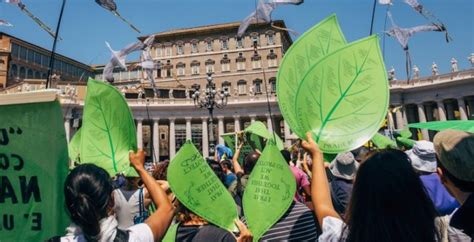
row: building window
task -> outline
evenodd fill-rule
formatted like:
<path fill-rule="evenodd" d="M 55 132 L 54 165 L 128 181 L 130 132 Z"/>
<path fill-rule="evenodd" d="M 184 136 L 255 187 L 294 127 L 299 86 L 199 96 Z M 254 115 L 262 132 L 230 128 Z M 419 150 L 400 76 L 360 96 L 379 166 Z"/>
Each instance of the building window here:
<path fill-rule="evenodd" d="M 20 57 L 19 56 L 19 46 L 15 44 L 12 44 L 11 51 L 11 55 L 16 58 Z"/>
<path fill-rule="evenodd" d="M 236 58 L 237 68 L 238 71 L 245 70 L 246 66 L 245 65 L 246 60 L 242 53 L 239 53 L 239 55 L 237 59 Z"/>
<path fill-rule="evenodd" d="M 162 57 L 163 53 L 163 50 L 161 46 L 157 47 L 156 48 L 156 57 Z"/>
<path fill-rule="evenodd" d="M 192 49 L 192 53 L 198 53 L 198 43 L 195 42 L 191 44 Z"/>
<path fill-rule="evenodd" d="M 205 62 L 206 68 L 206 73 L 214 73 L 214 67 L 215 61 L 210 59 L 209 59 Z"/>
<path fill-rule="evenodd" d="M 261 67 L 261 58 L 258 54 L 254 54 L 252 57 L 252 68 L 255 69 L 260 69 Z"/>
<path fill-rule="evenodd" d="M 221 71 L 224 72 L 229 72 L 230 70 L 230 59 L 229 59 L 227 54 L 226 53 L 221 61 Z"/>
<path fill-rule="evenodd" d="M 171 64 L 170 59 L 169 61 L 168 59 L 166 64 L 161 71 L 161 77 L 166 78 L 172 77 L 172 70 L 173 66 Z"/>
<path fill-rule="evenodd" d="M 27 72 L 27 79 L 33 79 L 34 77 L 33 70 L 29 69 Z"/>
<path fill-rule="evenodd" d="M 22 79 L 26 78 L 26 71 L 25 67 L 20 67 L 19 76 L 20 79 Z"/>
<path fill-rule="evenodd" d="M 206 51 L 213 51 L 212 42 L 212 40 L 207 40 L 206 45 Z"/>
<path fill-rule="evenodd" d="M 28 62 L 34 62 L 34 56 L 35 52 L 32 50 L 28 50 Z"/>
<path fill-rule="evenodd" d="M 262 80 L 258 79 L 254 80 L 253 82 L 255 94 L 261 94 L 262 92 Z"/>
<path fill-rule="evenodd" d="M 27 54 L 27 49 L 25 47 L 19 46 L 20 54 L 20 59 L 25 60 L 26 60 Z"/>
<path fill-rule="evenodd" d="M 271 51 L 270 49 L 270 54 L 267 55 L 268 65 L 268 67 L 277 67 L 278 63 L 277 60 L 277 56 L 272 49 Z"/>
<path fill-rule="evenodd" d="M 246 81 L 244 80 L 239 80 L 237 84 L 238 86 L 238 94 L 241 95 L 245 95 L 247 90 L 246 89 Z"/>
<path fill-rule="evenodd" d="M 41 79 L 41 75 L 39 71 L 36 71 L 34 75 L 34 79 Z"/>
<path fill-rule="evenodd" d="M 197 61 L 193 61 L 191 64 L 191 74 L 194 75 L 199 75 L 200 71 L 199 72 L 200 67 L 200 63 Z"/>
<path fill-rule="evenodd" d="M 272 45 L 276 44 L 274 42 L 274 35 L 273 33 L 269 33 L 267 36 L 267 43 L 268 45 Z"/>
<path fill-rule="evenodd" d="M 277 78 L 273 77 L 269 79 L 270 89 L 271 87 L 271 93 L 276 93 L 276 79 Z"/>
<path fill-rule="evenodd" d="M 225 93 L 226 92 L 230 93 L 231 91 L 231 83 L 228 81 L 224 81 L 222 84 L 222 89 Z"/>
<path fill-rule="evenodd" d="M 13 64 L 12 66 L 11 64 L 10 75 L 12 77 L 16 77 L 18 76 L 18 72 L 17 74 L 18 70 L 17 65 Z"/>
<path fill-rule="evenodd" d="M 222 40 L 221 41 L 221 46 L 222 44 L 221 49 L 223 50 L 227 50 L 228 48 L 228 39 L 224 39 Z"/>
<path fill-rule="evenodd" d="M 172 54 L 172 47 L 171 46 L 167 46 L 166 48 L 165 46 L 165 56 L 171 56 Z"/>
<path fill-rule="evenodd" d="M 243 44 L 243 39 L 241 38 L 237 38 L 236 43 L 236 47 L 239 48 L 243 48 L 244 47 Z"/>
<path fill-rule="evenodd" d="M 259 47 L 260 45 L 260 41 L 259 34 L 257 33 L 252 33 L 251 36 L 252 41 L 252 45 L 256 42 Z"/>
<path fill-rule="evenodd" d="M 180 64 L 179 62 L 176 66 L 177 70 L 177 75 L 180 76 L 184 76 L 185 74 L 185 64 L 180 62 Z"/>
<path fill-rule="evenodd" d="M 177 48 L 177 55 L 183 55 L 184 54 L 184 50 L 183 45 L 178 45 Z"/>

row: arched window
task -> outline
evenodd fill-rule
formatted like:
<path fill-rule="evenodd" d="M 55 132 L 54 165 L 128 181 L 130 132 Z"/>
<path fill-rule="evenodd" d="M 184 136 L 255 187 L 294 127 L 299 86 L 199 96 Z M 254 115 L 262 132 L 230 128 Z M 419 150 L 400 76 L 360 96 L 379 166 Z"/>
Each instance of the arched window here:
<path fill-rule="evenodd" d="M 180 62 L 176 64 L 177 71 L 177 75 L 180 76 L 184 76 L 185 74 L 185 64 L 181 62 Z"/>
<path fill-rule="evenodd" d="M 214 67 L 215 61 L 211 59 L 207 59 L 209 60 L 206 60 L 205 64 L 206 68 L 206 73 L 214 73 Z"/>
<path fill-rule="evenodd" d="M 254 89 L 255 94 L 261 94 L 262 92 L 262 80 L 260 79 L 256 79 L 253 81 Z"/>
<path fill-rule="evenodd" d="M 26 77 L 26 71 L 25 67 L 20 67 L 19 76 L 20 79 L 25 79 Z"/>
<path fill-rule="evenodd" d="M 10 77 L 17 77 L 18 75 L 18 68 L 16 64 L 12 64 L 14 65 L 11 65 L 10 73 Z"/>
<path fill-rule="evenodd" d="M 247 91 L 246 88 L 247 83 L 246 82 L 245 80 L 240 80 L 237 82 L 238 88 L 238 94 L 241 95 L 245 95 Z"/>
<path fill-rule="evenodd" d="M 195 60 L 191 62 L 191 74 L 194 75 L 199 75 L 200 71 L 200 62 L 196 60 Z"/>
<path fill-rule="evenodd" d="M 39 71 L 35 71 L 34 78 L 35 79 L 41 79 L 41 75 Z"/>

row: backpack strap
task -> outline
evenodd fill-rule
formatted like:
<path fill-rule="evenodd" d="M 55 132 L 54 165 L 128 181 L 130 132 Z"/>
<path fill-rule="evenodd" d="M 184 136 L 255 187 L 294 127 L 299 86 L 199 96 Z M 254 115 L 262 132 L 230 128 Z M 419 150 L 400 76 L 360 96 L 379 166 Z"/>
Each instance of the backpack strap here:
<path fill-rule="evenodd" d="M 121 230 L 122 229 L 117 229 L 117 231 L 115 239 L 114 238 L 113 242 L 128 242 L 129 240 L 129 231 Z"/>

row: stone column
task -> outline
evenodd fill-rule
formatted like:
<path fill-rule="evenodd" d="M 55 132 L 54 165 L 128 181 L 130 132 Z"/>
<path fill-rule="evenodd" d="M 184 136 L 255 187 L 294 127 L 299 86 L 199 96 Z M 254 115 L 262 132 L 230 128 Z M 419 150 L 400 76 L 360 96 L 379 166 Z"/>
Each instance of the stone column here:
<path fill-rule="evenodd" d="M 67 142 L 69 145 L 70 139 L 70 135 L 71 129 L 70 118 L 68 117 L 67 116 L 64 122 L 65 132 Z"/>
<path fill-rule="evenodd" d="M 472 98 L 470 98 L 467 100 L 468 106 L 469 115 L 468 119 L 473 120 L 474 118 L 474 98 L 470 97 Z"/>
<path fill-rule="evenodd" d="M 403 122 L 404 126 L 406 127 L 408 124 L 408 116 L 407 118 L 408 113 L 407 110 L 408 112 L 407 108 L 409 107 L 405 106 L 404 106 L 402 110 Z"/>
<path fill-rule="evenodd" d="M 417 104 L 417 105 L 419 120 L 420 123 L 424 123 L 426 122 L 426 118 L 424 109 L 424 105 L 422 104 Z M 425 129 L 423 129 L 421 130 L 422 134 L 424 140 L 429 140 L 429 134 L 427 130 Z"/>
<path fill-rule="evenodd" d="M 466 111 L 466 107 L 465 103 L 464 98 L 463 99 L 462 97 L 457 99 L 459 109 L 460 117 L 461 120 L 468 120 L 467 114 Z"/>
<path fill-rule="evenodd" d="M 273 128 L 272 117 L 269 115 L 267 115 L 267 127 L 270 133 L 273 133 Z"/>
<path fill-rule="evenodd" d="M 290 137 L 291 135 L 290 128 L 287 122 L 285 120 L 284 122 L 284 129 L 285 145 L 286 147 L 290 147 L 291 145 L 291 141 Z"/>
<path fill-rule="evenodd" d="M 189 117 L 187 117 L 185 118 L 186 122 L 186 140 L 191 140 L 192 138 L 191 120 L 193 118 Z"/>
<path fill-rule="evenodd" d="M 223 144 L 225 143 L 223 137 L 222 139 L 221 135 L 224 134 L 224 118 L 225 117 L 221 116 L 216 117 L 218 118 L 218 140 L 219 144 Z"/>
<path fill-rule="evenodd" d="M 448 120 L 455 120 L 454 110 L 454 106 L 452 101 L 450 101 L 446 103 L 446 115 Z"/>
<path fill-rule="evenodd" d="M 438 100 L 437 102 L 436 100 L 438 112 L 438 118 L 439 120 L 437 121 L 446 121 L 446 111 L 445 109 L 443 100 Z"/>
<path fill-rule="evenodd" d="M 433 112 L 433 104 L 431 103 L 429 103 L 425 105 L 426 114 L 426 118 L 427 122 L 434 121 Z"/>
<path fill-rule="evenodd" d="M 157 118 L 153 120 L 153 142 L 153 160 L 156 164 L 157 163 L 160 161 L 159 144 L 159 136 L 160 138 L 159 131 L 159 119 Z"/>
<path fill-rule="evenodd" d="M 208 117 L 201 117 L 202 121 L 202 153 L 204 157 L 205 158 L 209 157 L 209 142 L 208 137 L 209 139 L 208 130 Z"/>
<path fill-rule="evenodd" d="M 137 145 L 138 149 L 143 149 L 143 130 L 142 119 L 137 119 Z"/>
<path fill-rule="evenodd" d="M 397 125 L 397 129 L 404 129 L 405 127 L 405 123 L 403 117 L 402 112 L 399 108 L 395 113 Z"/>
<path fill-rule="evenodd" d="M 250 114 L 252 115 L 249 115 L 251 122 L 252 123 L 256 122 L 256 115 L 254 114 Z"/>
<path fill-rule="evenodd" d="M 170 118 L 169 121 L 170 122 L 169 127 L 169 143 L 170 141 L 169 148 L 169 152 L 170 160 L 175 157 L 176 152 L 176 148 L 175 133 L 175 118 Z"/>
<path fill-rule="evenodd" d="M 241 116 L 237 115 L 232 116 L 234 117 L 234 132 L 239 132 L 241 130 L 240 125 L 240 117 Z"/>

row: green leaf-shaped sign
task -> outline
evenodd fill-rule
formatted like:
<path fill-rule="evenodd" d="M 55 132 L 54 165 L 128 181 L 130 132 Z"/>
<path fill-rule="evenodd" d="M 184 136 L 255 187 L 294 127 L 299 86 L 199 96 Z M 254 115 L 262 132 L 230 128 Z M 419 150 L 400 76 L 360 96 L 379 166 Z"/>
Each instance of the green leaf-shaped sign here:
<path fill-rule="evenodd" d="M 371 141 L 375 144 L 374 145 L 381 149 L 392 148 L 397 148 L 397 146 L 396 142 L 385 136 L 379 133 L 377 133 L 372 137 Z"/>
<path fill-rule="evenodd" d="M 248 126 L 244 131 L 245 133 L 249 133 L 257 135 L 266 139 L 268 139 L 271 137 L 271 133 L 268 130 L 264 123 L 260 121 L 255 121 L 255 122 Z"/>
<path fill-rule="evenodd" d="M 297 90 L 299 85 L 308 69 L 328 54 L 345 46 L 346 42 L 345 38 L 339 26 L 336 15 L 332 15 L 322 21 L 306 32 L 294 42 L 285 54 L 278 71 L 277 80 L 277 92 L 278 102 L 280 110 L 293 132 L 300 134 L 304 133 L 299 123 L 298 123 L 294 109 L 294 104 Z"/>
<path fill-rule="evenodd" d="M 453 120 L 451 121 L 436 121 L 420 123 L 409 124 L 408 126 L 411 128 L 427 129 L 432 130 L 440 131 L 448 129 L 451 129 L 463 131 L 474 133 L 474 121 L 472 120 Z"/>
<path fill-rule="evenodd" d="M 70 142 L 68 145 L 68 151 L 70 160 L 77 162 L 80 162 L 80 153 L 81 133 L 81 129 L 78 129 L 70 141 Z"/>
<path fill-rule="evenodd" d="M 194 213 L 209 221 L 209 222 L 229 231 L 236 231 L 234 220 L 238 218 L 237 207 L 234 200 L 223 184 L 219 179 L 193 144 L 188 140 L 181 148 L 169 165 L 168 170 L 168 181 L 171 189 L 178 199 L 183 205 Z"/>
<path fill-rule="evenodd" d="M 385 68 L 379 45 L 379 40 L 377 36 L 371 36 L 353 43 L 328 55 L 310 69 L 306 74 L 298 90 L 295 105 L 296 114 L 303 131 L 311 131 L 315 140 L 324 153 L 337 153 L 355 149 L 370 140 L 379 128 L 386 115 L 389 98 L 389 91 Z M 304 133 L 298 133 L 300 138 L 304 138 Z"/>
<path fill-rule="evenodd" d="M 250 176 L 246 186 L 243 198 L 243 207 L 249 229 L 253 235 L 254 241 L 258 241 L 265 233 L 271 227 L 282 217 L 292 203 L 296 188 L 295 178 L 287 163 L 276 146 L 274 140 L 268 142 Z"/>
<path fill-rule="evenodd" d="M 107 170 L 111 176 L 123 171 L 126 176 L 138 176 L 136 172 L 129 166 L 129 150 L 136 150 L 137 143 L 135 124 L 131 113 L 126 101 L 120 92 L 112 86 L 106 83 L 89 79 L 87 89 L 83 118 L 83 124 L 81 128 L 81 136 L 80 155 L 81 163 L 93 163 Z"/>

